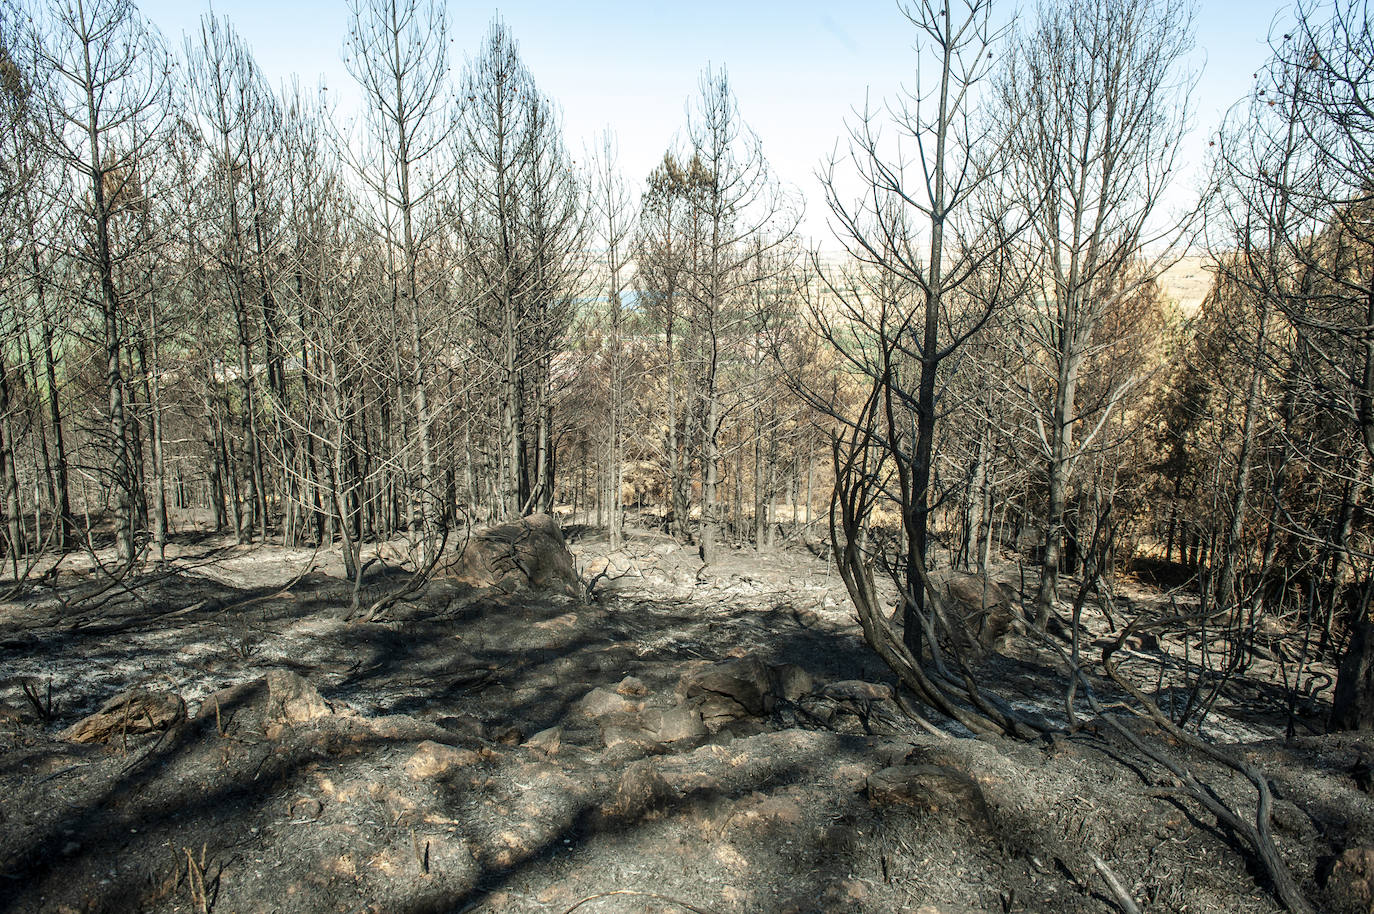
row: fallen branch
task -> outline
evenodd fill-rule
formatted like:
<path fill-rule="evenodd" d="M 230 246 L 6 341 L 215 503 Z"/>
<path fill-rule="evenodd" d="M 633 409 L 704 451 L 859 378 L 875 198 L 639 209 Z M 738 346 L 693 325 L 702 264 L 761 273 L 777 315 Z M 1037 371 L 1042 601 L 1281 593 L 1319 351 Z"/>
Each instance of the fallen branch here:
<path fill-rule="evenodd" d="M 613 583 L 634 573 L 639 577 L 643 578 L 643 571 L 635 566 L 633 556 L 631 560 L 632 566 L 618 573 L 612 574 L 612 565 L 609 557 L 605 557 L 605 563 L 600 571 L 596 573 L 589 579 L 584 581 L 584 593 L 583 602 L 593 602 L 597 600 L 595 592 L 596 586 L 603 580 Z"/>
<path fill-rule="evenodd" d="M 618 896 L 641 897 L 665 902 L 679 906 L 695 914 L 715 914 L 708 909 L 697 907 L 689 903 L 673 897 L 657 893 L 631 890 L 614 890 L 586 896 L 571 907 L 565 910 L 562 914 L 570 914 L 588 903 L 599 899 Z"/>
<path fill-rule="evenodd" d="M 433 550 L 428 562 L 425 567 L 415 572 L 405 584 L 384 595 L 371 603 L 365 612 L 361 613 L 360 622 L 376 622 L 384 612 L 396 604 L 424 588 L 430 582 L 434 570 L 445 555 L 445 550 L 449 537 L 449 529 L 446 525 L 439 542 Z M 466 550 L 467 544 L 466 538 L 458 554 Z M 360 570 L 359 583 L 363 577 Z"/>
<path fill-rule="evenodd" d="M 1054 638 L 1042 632 L 1042 640 L 1056 651 L 1073 676 L 1081 682 L 1085 699 L 1094 713 L 1137 751 L 1171 773 L 1181 786 L 1176 790 L 1204 807 L 1246 842 L 1269 878 L 1275 894 L 1286 909 L 1294 914 L 1313 914 L 1313 909 L 1297 885 L 1277 849 L 1271 833 L 1272 796 L 1267 779 L 1259 770 L 1174 724 L 1151 699 L 1125 678 L 1111 661 L 1111 655 L 1122 647 L 1133 628 L 1129 625 L 1103 652 L 1103 665 L 1110 679 L 1134 700 L 1138 706 L 1124 708 L 1136 717 L 1145 716 L 1171 737 L 1245 777 L 1256 788 L 1257 800 L 1253 822 L 1248 821 L 1185 765 L 1162 748 L 1143 739 L 1099 703 L 1086 671 L 1075 662 Z"/>
<path fill-rule="evenodd" d="M 1093 865 L 1108 887 L 1124 914 L 1141 914 L 1140 909 L 1111 868 L 1097 855 L 1089 852 L 1089 857 Z"/>

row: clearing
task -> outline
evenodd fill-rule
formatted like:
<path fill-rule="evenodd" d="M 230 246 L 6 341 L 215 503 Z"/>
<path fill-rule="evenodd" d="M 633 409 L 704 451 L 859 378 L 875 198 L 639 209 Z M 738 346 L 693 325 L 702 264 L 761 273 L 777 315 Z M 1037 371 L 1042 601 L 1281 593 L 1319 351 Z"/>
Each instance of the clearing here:
<path fill-rule="evenodd" d="M 946 721 L 941 735 L 916 726 L 893 702 L 889 674 L 864 643 L 842 586 L 825 561 L 800 548 L 734 553 L 702 573 L 691 549 L 640 530 L 616 556 L 593 601 L 488 591 L 439 580 L 374 623 L 343 621 L 349 591 L 323 553 L 195 538 L 181 541 L 162 570 L 95 598 L 91 576 L 70 570 L 0 609 L 0 912 L 389 912 L 930 912 L 1120 911 L 1093 858 L 1099 858 L 1147 911 L 1277 911 L 1277 904 L 1233 834 L 1170 789 L 1170 778 L 1090 719 L 1078 732 L 1035 743 L 972 737 Z M 1369 796 L 1374 740 L 1317 734 L 1326 707 L 1320 696 L 1296 707 L 1297 736 L 1285 742 L 1286 696 L 1276 666 L 1258 663 L 1222 695 L 1204 730 L 1266 770 L 1274 782 L 1276 842 L 1297 879 L 1319 907 L 1348 904 L 1354 887 L 1328 875 L 1341 853 L 1374 844 L 1374 803 Z M 1024 637 L 985 660 L 986 680 L 1016 704 L 1062 719 L 1062 676 Z M 1253 804 L 1249 785 L 1176 747 L 1222 797 Z M 571 543 L 585 574 L 605 562 L 606 541 L 590 535 Z M 74 742 L 68 728 L 105 706 L 103 742 Z M 368 587 L 379 593 L 396 583 L 384 562 Z M 1142 612 L 1159 594 L 1137 587 L 1131 601 Z M 996 576 L 1019 587 L 1015 565 Z"/>

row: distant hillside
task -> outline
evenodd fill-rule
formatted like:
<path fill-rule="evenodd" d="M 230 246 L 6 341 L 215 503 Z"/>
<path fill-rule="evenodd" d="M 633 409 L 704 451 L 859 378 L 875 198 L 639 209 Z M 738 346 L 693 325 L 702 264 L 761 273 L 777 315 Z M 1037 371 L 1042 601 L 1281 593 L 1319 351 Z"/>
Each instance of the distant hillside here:
<path fill-rule="evenodd" d="M 1189 256 L 1181 259 L 1160 276 L 1159 284 L 1168 297 L 1177 303 L 1187 317 L 1195 314 L 1212 285 L 1213 277 L 1210 267 L 1210 259 L 1205 256 Z"/>

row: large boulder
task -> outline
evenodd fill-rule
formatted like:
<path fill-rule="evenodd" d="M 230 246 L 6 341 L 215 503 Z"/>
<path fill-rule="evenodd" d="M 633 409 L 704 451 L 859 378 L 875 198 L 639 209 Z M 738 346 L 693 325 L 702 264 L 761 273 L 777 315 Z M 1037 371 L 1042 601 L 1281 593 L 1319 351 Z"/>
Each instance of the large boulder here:
<path fill-rule="evenodd" d="M 462 552 L 439 566 L 434 573 L 477 587 L 493 587 L 509 593 L 525 590 L 549 591 L 576 598 L 581 595 L 582 585 L 557 520 L 549 514 L 535 514 L 518 520 L 474 532 Z"/>
<path fill-rule="evenodd" d="M 1004 643 L 1004 639 L 1013 631 L 1021 617 L 1019 605 L 1009 589 L 983 575 L 948 572 L 938 584 L 944 598 L 943 604 L 951 634 L 960 647 L 978 654 L 999 649 Z"/>
<path fill-rule="evenodd" d="M 633 763 L 627 768 L 617 784 L 614 794 L 601 804 L 598 810 L 599 818 L 605 822 L 626 822 L 635 821 L 649 817 L 675 802 L 677 794 L 652 761 L 643 760 Z"/>
<path fill-rule="evenodd" d="M 752 654 L 742 657 L 693 669 L 682 676 L 677 687 L 677 695 L 685 706 L 699 713 L 706 727 L 713 733 L 732 721 L 742 718 L 764 716 L 774 711 L 780 701 L 795 701 L 815 688 L 813 680 L 804 670 L 793 665 L 773 666 Z"/>

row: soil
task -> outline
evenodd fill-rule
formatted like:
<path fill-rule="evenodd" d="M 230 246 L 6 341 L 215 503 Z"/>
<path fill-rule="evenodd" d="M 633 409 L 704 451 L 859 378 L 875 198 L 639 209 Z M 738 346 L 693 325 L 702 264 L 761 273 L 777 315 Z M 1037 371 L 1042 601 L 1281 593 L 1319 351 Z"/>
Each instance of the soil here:
<path fill-rule="evenodd" d="M 0 608 L 0 911 L 427 912 L 973 912 L 1121 910 L 1092 859 L 1102 860 L 1146 911 L 1278 911 L 1277 904 L 1239 840 L 1193 803 L 1169 793 L 1170 780 L 1102 725 L 1033 743 L 976 737 L 935 716 L 933 733 L 905 717 L 891 697 L 890 675 L 865 644 L 841 585 L 825 560 L 800 547 L 729 553 L 704 571 L 690 548 L 641 530 L 614 556 L 598 537 L 571 538 L 583 580 L 596 580 L 594 599 L 490 591 L 440 579 L 370 623 L 344 619 L 352 595 L 330 560 L 308 550 L 235 546 L 208 537 L 179 543 L 162 566 L 112 589 L 74 565 Z M 1203 730 L 1265 770 L 1274 782 L 1276 843 L 1309 897 L 1325 908 L 1327 873 L 1341 852 L 1374 844 L 1369 737 L 1320 735 L 1323 693 L 1296 703 L 1291 739 L 1283 667 L 1260 658 L 1219 699 Z M 1062 721 L 1063 681 L 1050 654 L 1017 636 L 985 659 L 984 678 L 1019 706 Z M 751 708 L 713 718 L 683 678 L 700 683 L 721 672 L 758 671 L 765 696 Z M 1181 747 L 1171 748 L 1222 796 L 1251 809 L 1250 787 Z M 1207 660 L 1195 644 L 1167 643 L 1135 649 L 1141 678 L 1155 675 L 1161 650 L 1175 669 Z M 155 693 L 148 707 L 171 708 L 175 722 L 139 727 L 129 689 Z M 373 566 L 362 604 L 400 585 L 405 576 L 382 560 Z M 106 742 L 75 743 L 70 727 L 106 706 Z M 1166 605 L 1156 590 L 1122 587 L 1136 613 Z M 1109 626 L 1095 609 L 1086 616 L 1090 636 Z M 1020 570 L 1006 564 L 998 574 L 1015 592 Z M 1168 697 L 1168 676 L 1148 685 Z"/>

